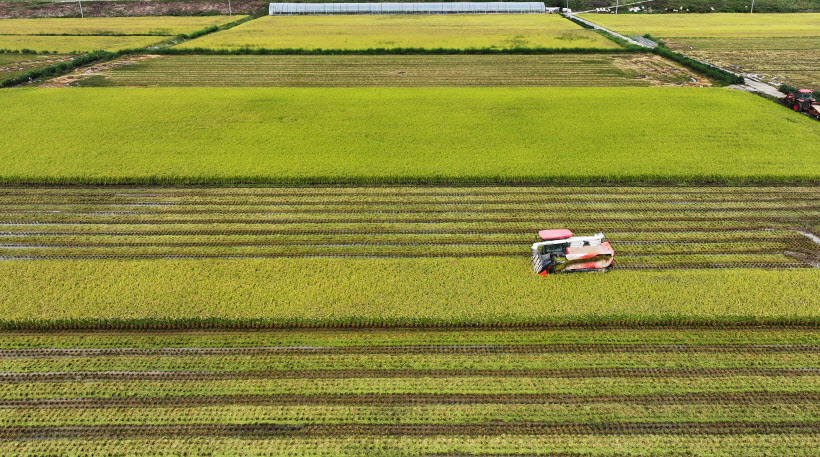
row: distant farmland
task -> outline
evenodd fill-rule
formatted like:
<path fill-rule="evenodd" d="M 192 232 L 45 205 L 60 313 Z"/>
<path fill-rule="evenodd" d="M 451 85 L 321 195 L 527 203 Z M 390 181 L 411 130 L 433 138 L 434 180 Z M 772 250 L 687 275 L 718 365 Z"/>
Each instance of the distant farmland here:
<path fill-rule="evenodd" d="M 182 34 L 188 34 L 211 26 L 229 23 L 240 19 L 245 16 L 210 16 L 196 17 L 174 16 L 154 16 L 150 17 L 71 18 L 45 19 L 4 19 L 0 21 L 0 35 L 151 35 L 164 36 Z"/>
<path fill-rule="evenodd" d="M 820 13 L 763 14 L 715 13 L 713 14 L 688 14 L 678 15 L 668 14 L 648 15 L 644 14 L 636 15 L 586 14 L 584 18 L 622 34 L 637 35 L 650 34 L 657 37 L 813 37 L 820 36 Z"/>
<path fill-rule="evenodd" d="M 261 49 L 344 49 L 349 50 L 379 48 L 447 48 L 454 49 L 477 48 L 501 49 L 518 48 L 617 48 L 615 43 L 594 32 L 587 30 L 557 15 L 534 14 L 510 15 L 460 15 L 366 15 L 334 16 L 269 16 L 254 20 L 220 33 L 181 44 L 180 48 L 238 49 L 242 48 Z"/>
<path fill-rule="evenodd" d="M 753 14 L 659 15 L 587 15 L 589 19 L 624 34 L 633 35 L 649 34 L 664 41 L 670 49 L 738 73 L 747 74 L 778 86 L 785 83 L 795 86 L 820 90 L 820 55 L 817 51 L 820 47 L 820 14 L 797 13 L 793 14 Z"/>

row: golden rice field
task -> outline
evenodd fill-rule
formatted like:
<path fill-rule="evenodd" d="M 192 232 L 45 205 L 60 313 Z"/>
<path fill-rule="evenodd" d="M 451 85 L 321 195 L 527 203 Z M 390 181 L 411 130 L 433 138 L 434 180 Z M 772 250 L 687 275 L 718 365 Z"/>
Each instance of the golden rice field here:
<path fill-rule="evenodd" d="M 114 51 L 125 49 L 145 48 L 167 39 L 167 37 L 151 36 L 52 36 L 27 35 L 0 35 L 0 49 L 16 50 L 27 49 L 39 52 L 44 51 L 62 53 L 85 53 L 97 50 Z"/>
<path fill-rule="evenodd" d="M 266 16 L 240 25 L 225 31 L 181 44 L 181 48 L 237 49 L 243 48 L 260 49 L 307 49 L 440 48 L 458 49 L 475 48 L 505 49 L 514 48 L 618 48 L 615 43 L 594 32 L 587 30 L 557 15 L 522 14 L 518 15 L 460 15 L 372 15 L 330 16 Z"/>
<path fill-rule="evenodd" d="M 175 16 L 155 16 L 151 17 L 106 17 L 82 18 L 4 19 L 0 21 L 0 35 L 153 35 L 166 36 L 191 33 L 212 26 L 223 25 L 241 19 L 245 16 L 203 16 L 197 17 Z"/>
<path fill-rule="evenodd" d="M 737 13 L 714 13 L 712 14 L 675 14 L 639 15 L 585 14 L 584 18 L 622 34 L 641 36 L 648 33 L 656 37 L 787 37 L 820 37 L 820 13 L 741 14 Z"/>

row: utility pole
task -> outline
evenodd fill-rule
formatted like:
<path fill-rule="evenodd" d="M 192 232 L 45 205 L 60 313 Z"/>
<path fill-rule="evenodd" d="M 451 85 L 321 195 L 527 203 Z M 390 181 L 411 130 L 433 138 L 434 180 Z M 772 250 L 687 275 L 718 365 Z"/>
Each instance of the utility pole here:
<path fill-rule="evenodd" d="M 82 4 L 81 0 L 78 0 L 81 16 L 81 18 L 84 18 L 83 10 L 82 8 Z"/>
<path fill-rule="evenodd" d="M 615 13 L 617 16 L 618 12 L 619 4 L 619 0 L 616 0 L 616 8 Z"/>
<path fill-rule="evenodd" d="M 752 0 L 751 9 L 750 8 L 750 13 L 753 13 L 754 5 L 754 0 Z"/>
<path fill-rule="evenodd" d="M 229 16 L 233 16 L 232 15 L 231 0 L 228 0 L 229 12 Z"/>

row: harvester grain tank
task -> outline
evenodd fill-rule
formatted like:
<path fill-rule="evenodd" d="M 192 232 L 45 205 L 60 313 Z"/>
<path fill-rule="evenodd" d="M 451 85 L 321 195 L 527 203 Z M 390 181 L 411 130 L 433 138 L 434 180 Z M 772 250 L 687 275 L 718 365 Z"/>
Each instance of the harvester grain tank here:
<path fill-rule="evenodd" d="M 540 241 L 532 244 L 532 268 L 535 273 L 542 275 L 561 273 L 586 272 L 606 272 L 611 268 L 614 258 L 614 251 L 609 242 L 605 241 L 604 233 L 599 233 L 592 236 L 574 236 L 570 230 L 562 229 L 555 230 L 541 230 L 538 234 Z"/>
<path fill-rule="evenodd" d="M 781 98 L 781 102 L 792 109 L 797 112 L 804 112 L 811 115 L 820 120 L 820 105 L 814 97 L 812 90 L 802 89 L 794 93 L 790 93 L 785 97 Z"/>

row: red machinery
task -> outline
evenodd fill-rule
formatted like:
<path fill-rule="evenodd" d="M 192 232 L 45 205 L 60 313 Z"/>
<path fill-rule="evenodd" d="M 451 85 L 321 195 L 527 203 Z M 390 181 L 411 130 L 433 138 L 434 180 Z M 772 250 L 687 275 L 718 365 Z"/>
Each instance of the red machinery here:
<path fill-rule="evenodd" d="M 789 93 L 786 97 L 781 98 L 781 102 L 792 109 L 797 112 L 805 112 L 815 117 L 820 121 L 820 104 L 813 98 L 813 94 L 812 90 L 802 89 L 794 93 Z"/>
<path fill-rule="evenodd" d="M 559 229 L 557 230 L 541 230 L 538 235 L 541 241 L 532 244 L 532 267 L 534 272 L 541 275 L 576 272 L 605 272 L 609 270 L 614 260 L 614 251 L 609 242 L 605 242 L 603 233 L 585 237 L 574 237 L 570 230 Z"/>

